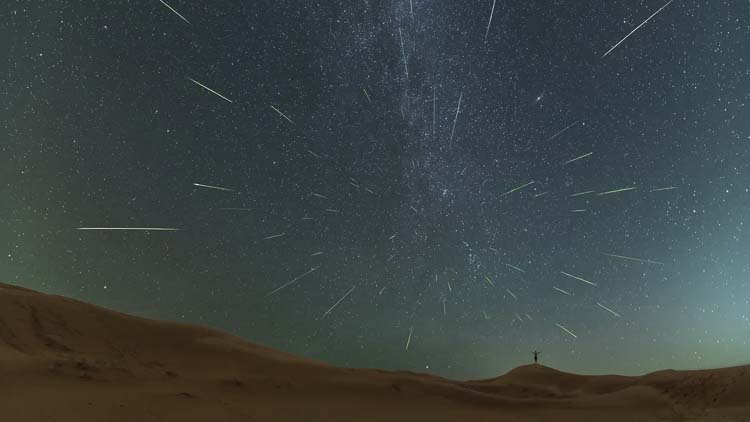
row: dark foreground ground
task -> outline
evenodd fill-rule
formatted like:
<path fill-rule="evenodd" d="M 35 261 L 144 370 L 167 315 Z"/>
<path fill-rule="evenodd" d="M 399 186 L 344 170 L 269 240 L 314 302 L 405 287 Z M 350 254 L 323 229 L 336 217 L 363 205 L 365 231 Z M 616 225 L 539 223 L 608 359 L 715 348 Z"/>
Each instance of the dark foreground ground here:
<path fill-rule="evenodd" d="M 66 298 L 0 284 L 0 420 L 5 421 L 295 421 L 614 421 L 750 421 L 750 366 L 694 371 L 661 371 L 639 377 L 574 375 L 538 365 L 522 366 L 494 379 L 465 382 L 454 381 L 424 374 L 337 368 L 249 343 L 226 333 L 195 326 L 149 320 L 119 313 Z"/>

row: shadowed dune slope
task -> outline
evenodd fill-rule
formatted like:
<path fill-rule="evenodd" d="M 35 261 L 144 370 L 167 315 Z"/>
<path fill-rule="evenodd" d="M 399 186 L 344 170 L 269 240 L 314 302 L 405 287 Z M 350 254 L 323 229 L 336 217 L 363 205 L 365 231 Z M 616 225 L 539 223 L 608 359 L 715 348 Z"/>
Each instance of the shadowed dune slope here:
<path fill-rule="evenodd" d="M 696 371 L 662 371 L 638 377 L 574 375 L 538 365 L 520 366 L 495 379 L 458 382 L 427 374 L 339 368 L 260 346 L 220 331 L 190 325 L 150 320 L 122 314 L 63 297 L 50 295 L 0 283 L 0 419 L 16 421 L 121 421 L 144 420 L 175 421 L 352 421 L 408 420 L 413 421 L 527 421 L 550 420 L 572 421 L 593 420 L 624 421 L 681 420 L 750 421 L 750 366 Z"/>

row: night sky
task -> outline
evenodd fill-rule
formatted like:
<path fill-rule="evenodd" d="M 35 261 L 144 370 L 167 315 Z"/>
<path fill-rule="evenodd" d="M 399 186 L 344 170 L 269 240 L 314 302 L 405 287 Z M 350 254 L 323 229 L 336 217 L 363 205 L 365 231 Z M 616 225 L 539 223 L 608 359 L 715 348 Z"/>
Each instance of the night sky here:
<path fill-rule="evenodd" d="M 541 363 L 571 372 L 637 374 L 665 368 L 686 369 L 750 363 L 750 3 L 738 0 L 540 1 L 444 0 L 270 1 L 59 1 L 5 1 L 0 8 L 0 123 L 0 281 L 72 297 L 137 315 L 213 326 L 255 342 L 338 365 L 411 370 L 458 378 L 490 377 L 531 361 L 531 350 L 541 350 Z M 173 228 L 179 231 L 83 230 L 79 228 Z M 614 49 L 610 49 L 662 7 L 653 17 Z"/>

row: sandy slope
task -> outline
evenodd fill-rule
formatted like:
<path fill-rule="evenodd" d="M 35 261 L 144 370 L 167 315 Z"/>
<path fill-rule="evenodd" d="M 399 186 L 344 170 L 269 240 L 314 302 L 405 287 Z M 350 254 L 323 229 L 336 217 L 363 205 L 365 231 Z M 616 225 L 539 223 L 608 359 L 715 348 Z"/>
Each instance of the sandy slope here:
<path fill-rule="evenodd" d="M 500 377 L 489 380 L 458 382 L 422 374 L 338 368 L 272 350 L 215 330 L 181 324 L 160 322 L 126 315 L 73 300 L 0 284 L 0 421 L 401 421 L 512 421 L 581 420 L 631 421 L 670 420 L 750 421 L 750 366 L 701 371 L 663 371 L 639 377 L 573 375 L 538 365 L 521 366 Z"/>

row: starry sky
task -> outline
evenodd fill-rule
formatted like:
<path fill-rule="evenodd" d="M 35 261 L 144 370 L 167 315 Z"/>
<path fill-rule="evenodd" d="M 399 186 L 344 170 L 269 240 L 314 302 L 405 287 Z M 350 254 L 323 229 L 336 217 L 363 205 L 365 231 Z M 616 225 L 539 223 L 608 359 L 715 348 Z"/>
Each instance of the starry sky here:
<path fill-rule="evenodd" d="M 664 368 L 687 369 L 750 363 L 750 51 L 750 3 L 737 0 L 612 1 L 396 0 L 321 1 L 279 0 L 190 2 L 182 0 L 11 2 L 0 5 L 0 124 L 0 281 L 76 298 L 136 315 L 213 326 L 265 345 L 339 365 L 411 370 L 458 378 L 492 377 L 531 360 L 531 350 L 541 350 L 540 363 L 574 372 L 639 374 Z M 172 228 L 180 230 L 83 230 L 79 228 Z"/>

